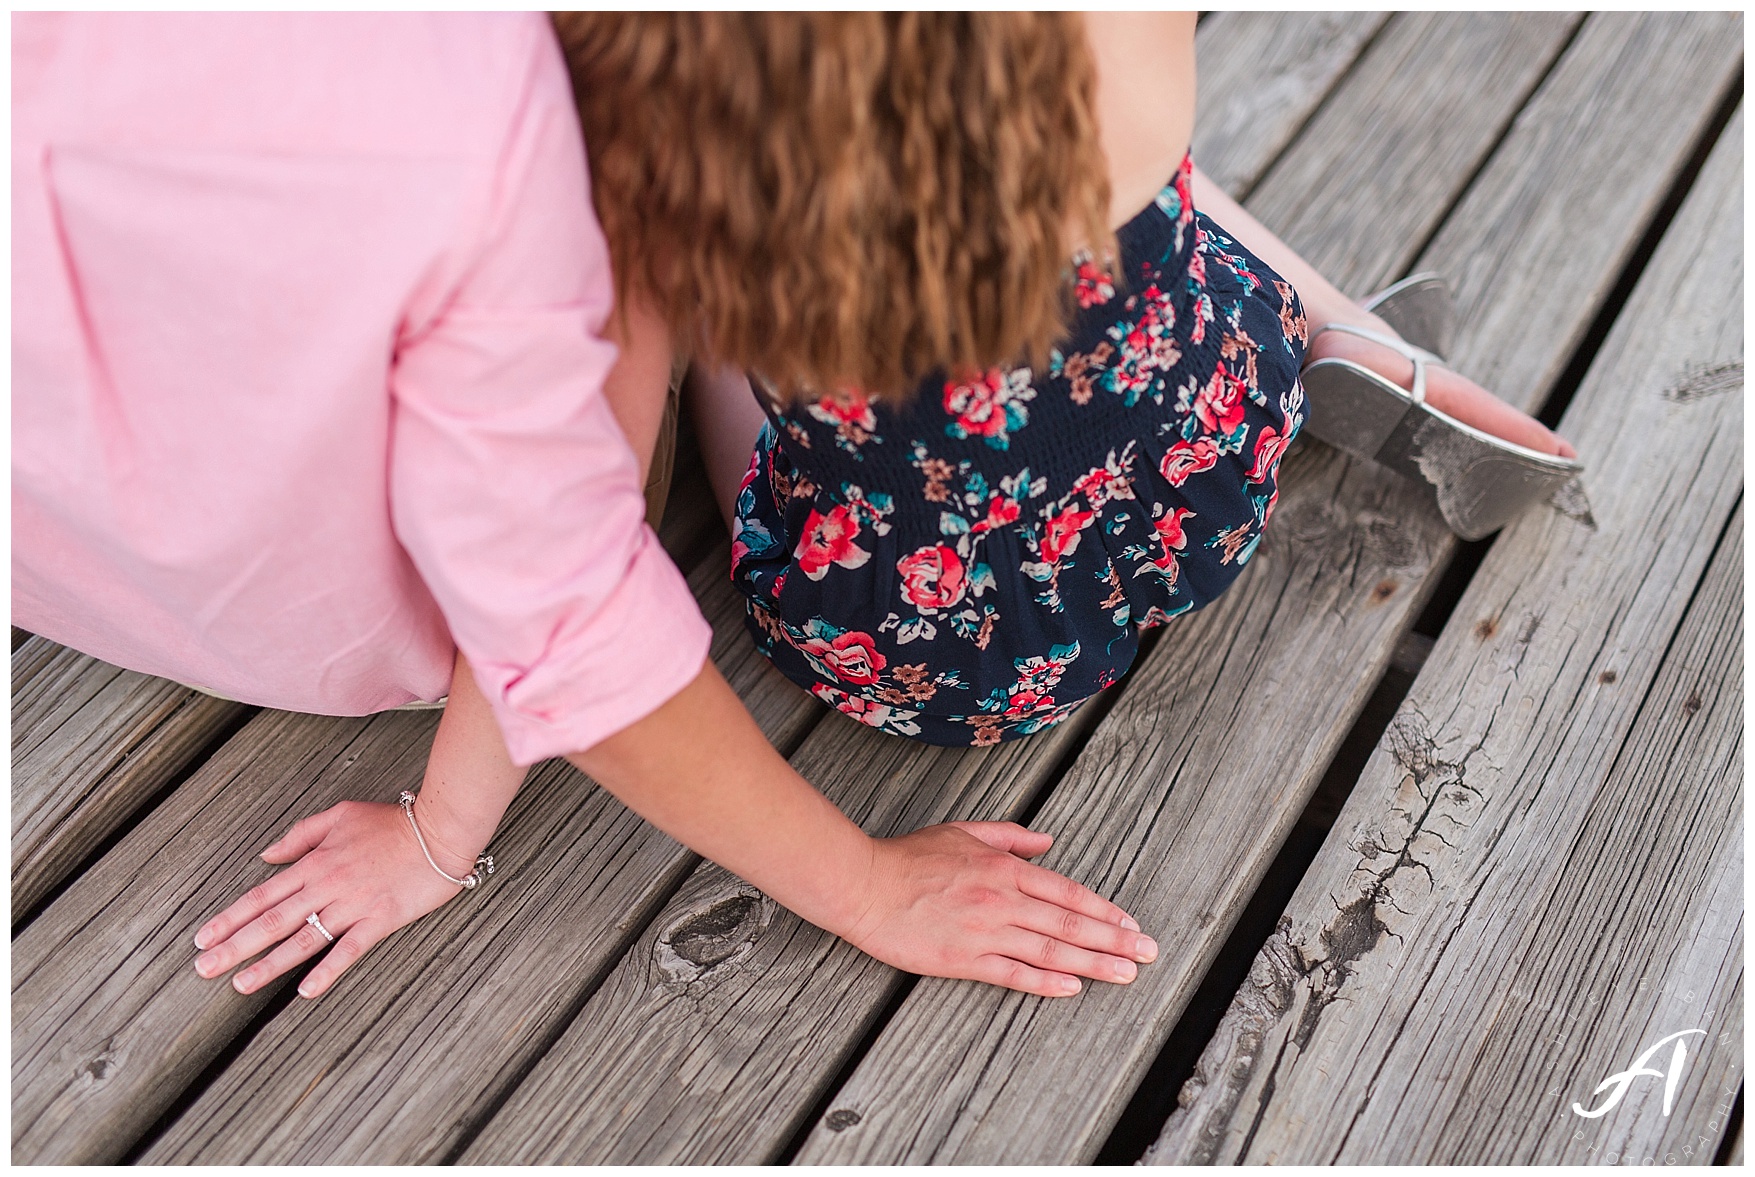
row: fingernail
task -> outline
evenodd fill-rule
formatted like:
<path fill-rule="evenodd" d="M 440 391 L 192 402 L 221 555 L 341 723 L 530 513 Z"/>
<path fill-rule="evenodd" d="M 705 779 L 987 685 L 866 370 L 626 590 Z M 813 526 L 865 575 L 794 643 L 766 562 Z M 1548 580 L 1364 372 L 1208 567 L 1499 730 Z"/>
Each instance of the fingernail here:
<path fill-rule="evenodd" d="M 208 946 L 207 939 L 209 932 L 208 928 L 203 928 L 195 934 L 194 943 L 198 950 L 205 950 Z"/>
<path fill-rule="evenodd" d="M 315 984 L 308 978 L 302 981 L 298 987 L 298 993 L 303 997 L 308 998 L 312 997 L 316 989 Z"/>
<path fill-rule="evenodd" d="M 1120 960 L 1115 963 L 1113 971 L 1118 979 L 1124 982 L 1129 982 L 1137 976 L 1137 967 L 1132 961 Z"/>
<path fill-rule="evenodd" d="M 1140 926 L 1130 916 L 1124 916 L 1120 924 L 1126 930 L 1137 932 L 1140 930 Z"/>
<path fill-rule="evenodd" d="M 1066 993 L 1071 994 L 1079 992 L 1081 988 L 1080 982 L 1076 978 L 1066 977 L 1061 980 L 1060 985 L 1061 990 Z"/>
<path fill-rule="evenodd" d="M 194 965 L 199 976 L 210 977 L 215 971 L 216 959 L 210 956 L 201 956 Z"/>
<path fill-rule="evenodd" d="M 249 993 L 253 984 L 254 978 L 252 973 L 246 971 L 237 975 L 234 979 L 234 987 L 241 993 Z"/>
<path fill-rule="evenodd" d="M 1155 960 L 1158 953 L 1158 947 L 1154 940 L 1146 936 L 1139 936 L 1136 945 L 1136 957 L 1143 962 L 1149 962 Z"/>

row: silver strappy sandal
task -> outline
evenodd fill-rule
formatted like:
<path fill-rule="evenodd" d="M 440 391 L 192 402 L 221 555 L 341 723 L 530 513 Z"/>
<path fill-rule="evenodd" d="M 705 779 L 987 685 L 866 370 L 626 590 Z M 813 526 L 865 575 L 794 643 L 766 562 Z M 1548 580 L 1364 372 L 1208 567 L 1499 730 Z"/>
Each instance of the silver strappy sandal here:
<path fill-rule="evenodd" d="M 1423 271 L 1390 285 L 1364 303 L 1363 309 L 1378 315 L 1405 341 L 1440 357 L 1447 357 L 1454 338 L 1454 309 L 1447 282 L 1440 274 Z"/>
<path fill-rule="evenodd" d="M 1335 448 L 1394 470 L 1428 489 L 1449 529 L 1465 540 L 1481 539 L 1514 520 L 1531 505 L 1548 497 L 1584 469 L 1579 461 L 1546 454 L 1503 440 L 1450 417 L 1425 403 L 1426 367 L 1445 364 L 1439 349 L 1448 349 L 1451 326 L 1448 293 L 1435 275 L 1417 275 L 1383 292 L 1367 306 L 1398 330 L 1432 348 L 1345 323 L 1322 327 L 1379 342 L 1413 363 L 1412 389 L 1406 390 L 1356 362 L 1329 358 L 1311 363 L 1301 374 L 1309 411 L 1305 429 Z"/>

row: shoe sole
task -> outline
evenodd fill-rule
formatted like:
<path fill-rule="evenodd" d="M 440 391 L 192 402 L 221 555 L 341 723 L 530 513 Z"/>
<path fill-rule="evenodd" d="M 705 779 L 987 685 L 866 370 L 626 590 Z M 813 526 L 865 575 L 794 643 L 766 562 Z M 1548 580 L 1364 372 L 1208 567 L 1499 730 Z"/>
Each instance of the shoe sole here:
<path fill-rule="evenodd" d="M 1583 466 L 1578 461 L 1548 455 L 1496 438 L 1413 399 L 1402 389 L 1357 364 L 1330 358 L 1310 365 L 1302 374 L 1307 406 L 1306 430 L 1337 449 L 1391 469 L 1423 487 L 1452 531 L 1465 540 L 1481 539 L 1511 522 L 1532 504 L 1547 497 L 1578 475 Z"/>

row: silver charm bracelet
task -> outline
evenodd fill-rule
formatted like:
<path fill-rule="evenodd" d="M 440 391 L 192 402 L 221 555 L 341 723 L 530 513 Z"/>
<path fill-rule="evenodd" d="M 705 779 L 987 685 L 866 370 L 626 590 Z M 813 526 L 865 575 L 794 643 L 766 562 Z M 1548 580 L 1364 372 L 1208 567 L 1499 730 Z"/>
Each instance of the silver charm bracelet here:
<path fill-rule="evenodd" d="M 477 869 L 461 878 L 451 876 L 440 867 L 433 858 L 418 827 L 413 810 L 416 794 L 405 790 L 399 794 L 399 803 L 407 816 L 411 827 L 424 856 L 435 871 L 452 884 L 468 889 L 476 888 L 483 875 L 491 876 L 495 869 L 493 857 L 486 854 L 478 855 L 475 864 Z"/>

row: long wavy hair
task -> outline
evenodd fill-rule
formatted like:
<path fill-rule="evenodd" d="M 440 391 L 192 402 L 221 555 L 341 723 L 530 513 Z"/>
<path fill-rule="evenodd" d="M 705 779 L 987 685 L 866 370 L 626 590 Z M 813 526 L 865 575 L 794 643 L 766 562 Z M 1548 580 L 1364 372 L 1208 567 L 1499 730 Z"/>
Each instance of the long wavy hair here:
<path fill-rule="evenodd" d="M 1068 277 L 1075 252 L 1107 266 L 1114 249 L 1108 225 L 1109 184 L 1094 111 L 1095 69 L 1077 13 L 559 13 L 553 18 L 574 79 L 598 215 L 609 241 L 619 298 L 638 290 L 665 316 L 679 346 L 763 374 L 786 396 L 857 389 L 870 396 L 899 398 L 932 369 L 971 371 L 1042 357 L 1069 321 Z"/>

